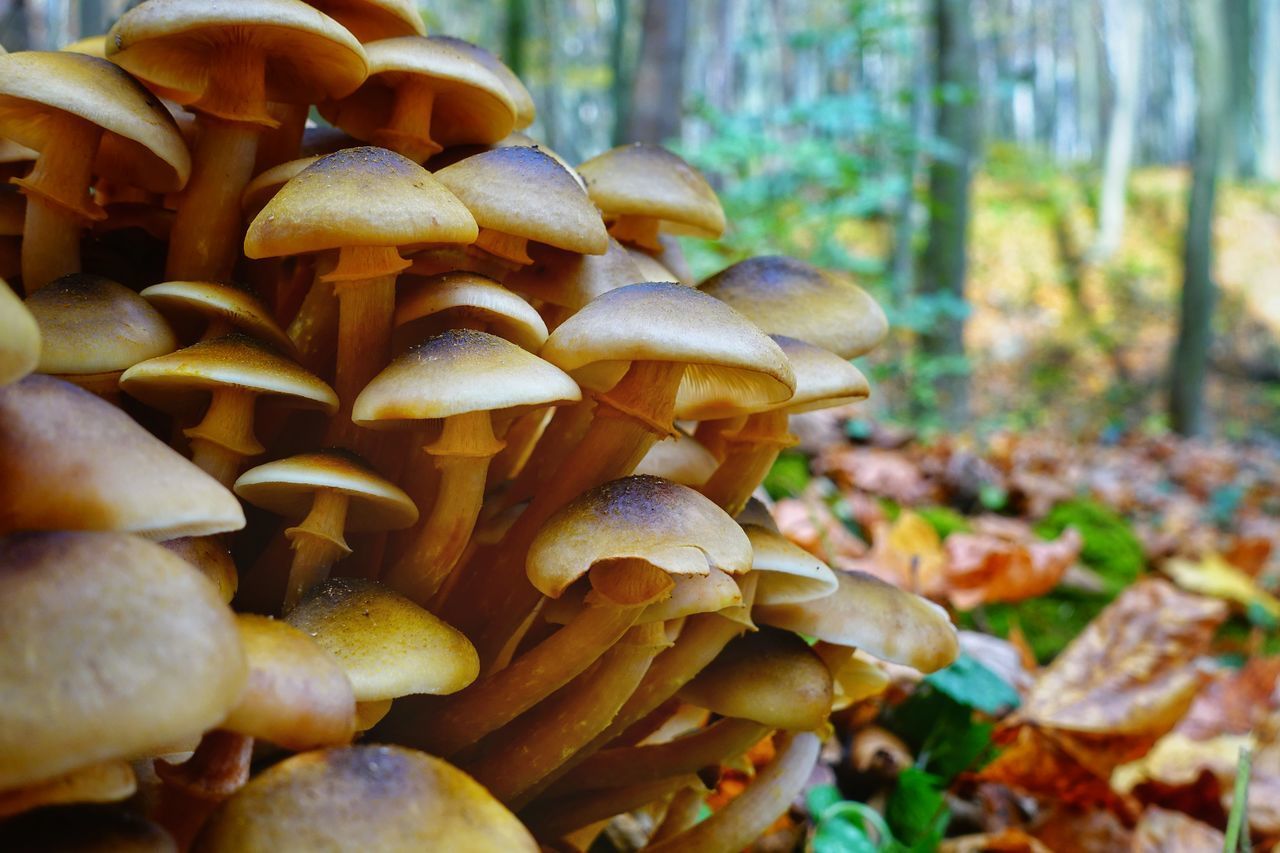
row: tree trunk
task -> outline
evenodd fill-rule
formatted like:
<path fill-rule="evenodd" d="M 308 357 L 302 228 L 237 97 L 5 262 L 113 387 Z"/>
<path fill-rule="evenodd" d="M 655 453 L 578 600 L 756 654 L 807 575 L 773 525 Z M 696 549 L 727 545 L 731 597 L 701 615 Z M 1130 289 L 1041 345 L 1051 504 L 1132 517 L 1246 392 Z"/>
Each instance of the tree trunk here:
<path fill-rule="evenodd" d="M 1257 63 L 1259 134 L 1258 159 L 1259 175 L 1271 181 L 1280 180 L 1280 0 L 1258 0 L 1258 28 Z"/>
<path fill-rule="evenodd" d="M 612 73 L 611 90 L 611 99 L 614 109 L 614 117 L 611 135 L 613 145 L 617 146 L 626 142 L 626 125 L 630 112 L 630 103 L 633 69 L 630 61 L 626 35 L 631 21 L 629 0 L 614 0 L 614 19 L 610 43 L 610 61 Z"/>
<path fill-rule="evenodd" d="M 979 112 L 971 103 L 977 94 L 977 53 L 972 26 L 973 11 L 969 0 L 933 0 L 934 35 L 937 60 L 936 83 L 939 99 L 936 122 L 938 139 L 950 149 L 950 156 L 935 158 L 929 168 L 929 188 L 932 205 L 926 248 L 922 259 L 919 292 L 924 296 L 964 302 L 972 172 L 979 145 Z M 954 362 L 938 382 L 939 413 L 951 423 L 960 424 L 968 418 L 968 372 L 964 364 L 964 321 L 959 311 L 941 311 L 933 328 L 921 334 L 920 343 L 925 355 Z"/>
<path fill-rule="evenodd" d="M 1224 4 L 1227 27 L 1230 91 L 1229 144 L 1225 153 L 1224 168 L 1227 174 L 1240 179 L 1250 179 L 1257 175 L 1256 165 L 1253 106 L 1254 83 L 1252 63 L 1253 20 L 1251 0 L 1233 0 Z"/>
<path fill-rule="evenodd" d="M 1102 85 L 1101 76 L 1101 60 L 1099 48 L 1099 35 L 1096 23 L 1096 3 L 1092 0 L 1077 0 L 1070 5 L 1076 65 L 1078 135 L 1082 151 L 1089 161 L 1095 162 L 1101 146 L 1100 114 Z"/>
<path fill-rule="evenodd" d="M 526 71 L 525 49 L 528 27 L 528 0 L 507 0 L 504 35 L 504 51 L 503 60 L 516 75 L 523 79 Z"/>
<path fill-rule="evenodd" d="M 1222 157 L 1225 122 L 1229 103 L 1230 77 L 1226 24 L 1219 0 L 1189 0 L 1197 87 L 1196 128 L 1193 168 L 1184 251 L 1184 278 L 1182 287 L 1178 333 L 1173 352 L 1169 399 L 1172 427 L 1182 435 L 1196 435 L 1205 431 L 1204 388 L 1215 289 L 1212 280 L 1212 229 L 1217 180 Z"/>
<path fill-rule="evenodd" d="M 683 0 L 647 0 L 644 11 L 639 64 L 635 79 L 627 135 L 633 141 L 659 143 L 678 135 L 680 130 L 684 87 L 684 65 L 688 35 L 689 4 Z"/>
<path fill-rule="evenodd" d="M 1107 47 L 1114 83 L 1114 94 L 1104 158 L 1104 171 L 1100 197 L 1098 234 L 1088 256 L 1095 262 L 1107 260 L 1115 253 L 1122 239 L 1126 209 L 1126 189 L 1132 164 L 1140 94 L 1143 35 L 1145 27 L 1144 0 L 1111 0 L 1106 6 Z"/>

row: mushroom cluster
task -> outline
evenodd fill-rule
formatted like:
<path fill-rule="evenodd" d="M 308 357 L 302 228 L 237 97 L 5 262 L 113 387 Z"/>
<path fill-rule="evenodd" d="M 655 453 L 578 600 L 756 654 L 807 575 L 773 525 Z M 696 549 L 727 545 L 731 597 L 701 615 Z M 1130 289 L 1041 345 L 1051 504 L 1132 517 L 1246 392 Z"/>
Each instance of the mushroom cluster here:
<path fill-rule="evenodd" d="M 227 851 L 585 849 L 613 816 L 645 813 L 653 850 L 737 851 L 764 831 L 791 803 L 814 767 L 830 713 L 884 689 L 880 660 L 930 672 L 955 658 L 956 634 L 942 608 L 866 576 L 835 571 L 787 542 L 753 494 L 790 436 L 789 415 L 866 397 L 869 385 L 848 359 L 871 350 L 887 331 L 881 309 L 849 279 L 788 258 L 754 257 L 695 285 L 674 234 L 720 235 L 726 219 L 710 184 L 678 155 L 655 145 L 625 145 L 573 167 L 523 133 L 535 116 L 528 90 L 493 54 L 455 38 L 427 35 L 413 5 L 402 0 L 145 0 L 104 35 L 59 51 L 0 54 L 0 228 L 0 332 L 0 849 L 61 849 L 90 841 L 116 849 Z M 733 803 L 699 822 L 702 800 L 719 769 L 769 737 L 776 756 Z"/>

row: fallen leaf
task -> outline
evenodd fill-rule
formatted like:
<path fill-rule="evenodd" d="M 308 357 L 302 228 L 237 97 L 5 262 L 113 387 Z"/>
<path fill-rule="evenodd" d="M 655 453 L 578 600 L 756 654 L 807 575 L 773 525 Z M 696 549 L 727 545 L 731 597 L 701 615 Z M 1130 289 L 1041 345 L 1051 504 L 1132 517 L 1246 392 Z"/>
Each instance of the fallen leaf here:
<path fill-rule="evenodd" d="M 938 847 L 939 853 L 1053 853 L 1053 851 L 1034 837 L 1019 829 L 1006 829 L 1001 831 L 956 837 L 944 840 Z"/>
<path fill-rule="evenodd" d="M 1189 591 L 1233 602 L 1243 606 L 1258 605 L 1273 617 L 1280 618 L 1280 600 L 1260 587 L 1252 577 L 1230 563 L 1217 553 L 1209 553 L 1197 561 L 1174 557 L 1167 560 L 1161 565 L 1162 570 L 1181 587 Z"/>
<path fill-rule="evenodd" d="M 829 476 L 842 487 L 856 489 L 889 498 L 903 505 L 914 505 L 926 502 L 937 494 L 937 487 L 928 481 L 916 463 L 904 453 L 897 450 L 885 450 L 873 448 L 840 446 L 831 448 L 816 460 L 815 471 Z"/>
<path fill-rule="evenodd" d="M 1117 816 L 1110 811 L 1066 807 L 1051 803 L 1046 810 L 1038 817 L 1032 831 L 1034 835 L 1051 849 L 1060 853 L 1068 851 L 1122 851 L 1128 849 L 1132 833 Z"/>
<path fill-rule="evenodd" d="M 1014 738 L 999 755 L 976 775 L 978 780 L 1001 783 L 1058 804 L 1086 808 L 1105 808 L 1124 816 L 1136 814 L 1136 801 L 1113 791 L 1106 778 L 1089 770 L 1051 734 L 1027 726 L 1016 730 Z"/>
<path fill-rule="evenodd" d="M 947 591 L 944 576 L 947 559 L 936 529 L 919 514 L 909 510 L 902 510 L 895 522 L 875 524 L 872 531 L 872 549 L 865 562 L 869 564 L 871 573 L 900 587 L 928 597 L 941 596 Z"/>
<path fill-rule="evenodd" d="M 857 561 L 867 553 L 867 546 L 850 531 L 821 500 L 806 497 L 798 499 L 784 499 L 777 502 L 773 509 L 773 516 L 780 532 L 793 542 L 836 568 L 848 569 L 854 567 Z"/>
<path fill-rule="evenodd" d="M 1130 848 L 1133 853 L 1218 853 L 1224 849 L 1225 839 L 1223 833 L 1217 829 L 1179 812 L 1149 806 L 1143 813 L 1133 835 Z"/>
<path fill-rule="evenodd" d="M 1254 731 L 1280 728 L 1280 657 L 1251 659 L 1239 670 L 1224 669 L 1214 674 L 1213 678 L 1197 696 L 1188 711 L 1176 726 L 1175 731 L 1195 740 L 1206 740 L 1223 734 L 1244 735 Z"/>
<path fill-rule="evenodd" d="M 1160 739 L 1147 754 L 1136 760 L 1117 767 L 1111 776 L 1111 786 L 1120 794 L 1129 795 L 1146 783 L 1155 783 L 1165 788 L 1185 788 L 1195 786 L 1203 773 L 1208 773 L 1218 780 L 1234 776 L 1240 749 L 1254 747 L 1254 739 L 1247 735 L 1223 735 L 1206 740 L 1196 740 L 1176 731 Z"/>
<path fill-rule="evenodd" d="M 1014 602 L 1043 595 L 1054 589 L 1079 556 L 1082 545 L 1082 537 L 1071 527 L 1055 540 L 1048 542 L 1035 540 L 1028 527 L 1025 540 L 1020 541 L 986 533 L 954 533 L 945 540 L 945 549 L 948 560 L 945 570 L 948 596 L 954 606 L 963 611 L 992 602 Z"/>

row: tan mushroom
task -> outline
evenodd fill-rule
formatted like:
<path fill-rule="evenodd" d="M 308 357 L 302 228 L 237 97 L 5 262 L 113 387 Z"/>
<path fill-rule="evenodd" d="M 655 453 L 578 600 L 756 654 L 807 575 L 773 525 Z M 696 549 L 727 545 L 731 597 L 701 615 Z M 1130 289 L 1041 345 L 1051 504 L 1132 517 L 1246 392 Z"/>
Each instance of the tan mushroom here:
<path fill-rule="evenodd" d="M 395 317 L 396 330 L 394 340 L 400 342 L 393 349 L 398 353 L 430 336 L 452 329 L 472 329 L 493 334 L 536 354 L 545 342 L 548 332 L 545 323 L 532 306 L 519 296 L 486 277 L 470 272 L 454 272 L 416 281 L 398 301 Z"/>
<path fill-rule="evenodd" d="M 150 285 L 138 294 L 170 320 L 174 327 L 186 333 L 185 340 L 209 340 L 236 330 L 270 344 L 291 357 L 296 353 L 293 342 L 277 323 L 267 308 L 252 292 L 240 287 L 212 282 L 171 281 Z"/>
<path fill-rule="evenodd" d="M 41 346 L 39 326 L 29 310 L 4 281 L 0 279 L 0 387 L 13 383 L 35 370 L 39 361 Z"/>

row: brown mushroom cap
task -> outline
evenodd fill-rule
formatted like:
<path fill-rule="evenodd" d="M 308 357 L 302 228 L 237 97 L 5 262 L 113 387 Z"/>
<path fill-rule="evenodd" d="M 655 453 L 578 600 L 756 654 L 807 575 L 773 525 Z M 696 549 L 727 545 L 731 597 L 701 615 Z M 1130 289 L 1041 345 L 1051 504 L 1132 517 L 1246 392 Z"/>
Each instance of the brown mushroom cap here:
<path fill-rule="evenodd" d="M 756 604 L 788 604 L 821 598 L 835 593 L 839 585 L 835 573 L 821 560 L 791 542 L 775 530 L 753 524 L 743 524 L 753 549 L 753 570 L 760 574 L 755 600 Z"/>
<path fill-rule="evenodd" d="M 95 172 L 109 174 L 113 179 L 155 192 L 173 192 L 185 186 L 191 167 L 189 152 L 174 120 L 159 100 L 121 68 L 111 62 L 77 53 L 27 51 L 0 56 L 0 134 L 29 149 L 43 150 L 60 125 L 47 119 L 56 110 L 80 118 L 102 128 L 105 134 L 98 158 L 110 157 L 113 163 L 96 165 Z M 120 174 L 120 167 L 127 167 L 127 174 Z"/>
<path fill-rule="evenodd" d="M 586 194 L 565 168 L 539 149 L 514 146 L 490 149 L 435 172 L 435 177 L 465 204 L 480 227 L 583 254 L 603 254 L 608 246 L 608 235 L 598 212 Z"/>
<path fill-rule="evenodd" d="M 326 126 L 305 127 L 299 153 L 300 158 L 306 158 L 322 156 L 333 153 L 346 148 L 359 147 L 360 142 L 338 128 Z"/>
<path fill-rule="evenodd" d="M 477 321 L 491 328 L 495 334 L 535 354 L 545 342 L 548 334 L 546 324 L 534 308 L 519 296 L 488 278 L 470 272 L 454 272 L 431 277 L 412 288 L 401 288 L 403 292 L 398 301 L 395 317 L 397 337 L 418 340 L 449 328 L 447 324 L 460 318 Z"/>
<path fill-rule="evenodd" d="M 862 572 L 836 572 L 839 586 L 836 592 L 823 598 L 789 604 L 757 606 L 752 613 L 758 622 L 796 632 L 835 644 L 860 648 L 881 659 L 910 666 L 924 672 L 931 672 L 952 664 L 958 655 L 957 631 L 943 608 L 921 597 L 904 591 Z"/>
<path fill-rule="evenodd" d="M 721 417 L 786 401 L 792 394 L 795 378 L 780 348 L 742 316 L 697 290 L 672 283 L 642 283 L 619 288 L 601 295 L 560 325 L 550 336 L 540 355 L 573 375 L 584 386 L 599 391 L 613 386 L 633 361 L 680 362 L 687 365 L 677 398 L 677 412 L 696 407 L 706 417 Z"/>
<path fill-rule="evenodd" d="M 40 327 L 42 344 L 39 369 L 44 374 L 90 374 L 124 370 L 141 361 L 172 352 L 178 346 L 173 331 L 160 313 L 134 291 L 104 277 L 77 272 L 55 280 L 27 298 L 26 304 Z"/>
<path fill-rule="evenodd" d="M 291 757 L 261 773 L 214 812 L 192 848 L 199 853 L 283 853 L 323 850 L 374 850 L 398 853 L 413 851 L 536 851 L 539 845 L 511 813 L 468 775 L 437 758 L 397 746 L 363 745 L 308 753 Z"/>
<path fill-rule="evenodd" d="M 513 272 L 504 279 L 504 286 L 538 299 L 576 311 L 603 293 L 631 284 L 654 280 L 644 274 L 629 252 L 615 240 L 610 237 L 606 253 L 599 255 L 582 254 L 538 246 L 532 247 L 529 253 L 534 263 Z"/>
<path fill-rule="evenodd" d="M 258 615 L 237 614 L 236 622 L 248 663 L 248 677 L 238 702 L 221 724 L 221 728 L 262 739 L 292 750 L 301 750 L 347 743 L 355 732 L 355 697 L 346 673 L 335 659 L 302 631 L 284 622 Z"/>
<path fill-rule="evenodd" d="M 41 354 L 41 342 L 39 326 L 29 310 L 4 281 L 0 278 L 0 387 L 13 383 L 35 370 Z"/>
<path fill-rule="evenodd" d="M 816 730 L 825 723 L 831 708 L 833 693 L 832 677 L 825 663 L 803 640 L 789 632 L 765 628 L 731 641 L 712 663 L 681 689 L 678 695 L 682 700 L 725 716 L 756 721 L 774 728 L 795 731 Z"/>
<path fill-rule="evenodd" d="M 292 354 L 295 350 L 293 342 L 281 328 L 265 305 L 251 292 L 235 286 L 212 282 L 180 281 L 168 281 L 149 286 L 138 294 L 166 316 L 178 321 L 193 315 L 209 320 L 225 321 L 233 327 L 273 345 L 283 352 Z"/>
<path fill-rule="evenodd" d="M 460 49 L 450 41 L 413 35 L 370 42 L 364 45 L 369 64 L 368 78 L 358 89 L 345 98 L 320 104 L 319 111 L 327 120 L 358 138 L 372 140 L 378 130 L 388 125 L 395 110 L 396 88 L 412 77 L 435 93 L 431 109 L 431 137 L 442 146 L 495 143 L 513 130 L 517 110 L 503 82 L 470 52 Z"/>
<path fill-rule="evenodd" d="M 230 609 L 220 600 L 213 585 L 180 558 L 145 540 L 117 533 L 61 532 L 19 534 L 0 539 L 0 695 L 0 789 L 36 782 L 94 762 L 139 755 L 217 725 L 235 703 L 246 678 L 246 662 Z"/>
<path fill-rule="evenodd" d="M 267 463 L 248 470 L 234 484 L 235 493 L 248 502 L 291 520 L 302 520 L 310 512 L 315 493 L 321 490 L 336 491 L 349 497 L 344 530 L 351 532 L 391 530 L 409 527 L 418 520 L 418 509 L 405 492 L 378 474 L 355 455 L 342 450 L 322 450 Z"/>
<path fill-rule="evenodd" d="M 650 475 L 663 478 L 683 485 L 695 488 L 705 484 L 719 466 L 720 461 L 695 439 L 678 430 L 675 435 L 667 437 L 655 443 L 632 473 L 639 475 Z"/>
<path fill-rule="evenodd" d="M 338 407 L 338 397 L 327 384 L 265 343 L 239 333 L 231 333 L 134 365 L 121 376 L 120 385 L 123 390 L 149 404 L 166 411 L 181 411 L 196 408 L 208 393 L 220 387 L 231 387 L 286 399 L 293 405 L 316 408 L 331 415 Z"/>
<path fill-rule="evenodd" d="M 446 694 L 462 689 L 476 678 L 479 670 L 478 655 L 469 640 L 458 631 L 399 594 L 372 581 L 349 578 L 331 578 L 316 586 L 312 592 L 288 614 L 287 621 L 311 636 L 323 648 L 337 659 L 350 678 L 358 702 L 374 701 L 421 693 Z"/>
<path fill-rule="evenodd" d="M 44 376 L 32 376 L 0 390 L 0 531 L 70 529 L 130 531 L 155 539 L 210 535 L 244 527 L 243 509 L 230 491 L 146 431 L 118 408 L 67 382 Z"/>
<path fill-rule="evenodd" d="M 266 100 L 284 103 L 313 103 L 325 98 L 340 97 L 354 90 L 363 80 L 368 69 L 363 50 L 352 34 L 332 19 L 299 0 L 256 0 L 251 4 L 206 3 L 201 0 L 150 0 L 127 11 L 108 33 L 108 56 L 112 61 L 139 78 L 185 95 L 182 101 L 197 101 L 204 93 L 211 66 L 221 60 L 228 44 L 252 43 L 266 55 Z"/>
<path fill-rule="evenodd" d="M 660 220 L 667 231 L 716 239 L 723 233 L 725 226 L 724 212 L 715 193 L 702 175 L 682 158 L 659 145 L 637 142 L 609 150 L 581 164 L 577 169 L 586 181 L 588 193 L 608 221 L 624 215 Z"/>
<path fill-rule="evenodd" d="M 517 407 L 549 405 L 580 400 L 578 385 L 561 370 L 516 345 L 494 335 L 470 330 L 451 330 L 416 345 L 397 357 L 365 387 L 354 403 L 352 418 L 356 424 L 368 428 L 402 429 L 420 420 L 448 417 L 469 412 L 494 411 Z"/>
<path fill-rule="evenodd" d="M 877 346 L 887 335 L 888 323 L 884 312 L 872 297 L 845 276 L 823 270 L 796 259 L 779 256 L 760 256 L 736 263 L 707 279 L 699 286 L 701 290 L 727 303 L 769 334 L 778 334 L 806 341 L 845 358 L 862 355 Z"/>
<path fill-rule="evenodd" d="M 486 49 L 477 45 L 452 36 L 437 35 L 429 38 L 451 45 L 456 49 L 466 53 L 478 61 L 501 80 L 516 110 L 515 131 L 523 130 L 534 122 L 536 115 L 536 108 L 531 94 L 516 74 L 504 63 Z"/>
<path fill-rule="evenodd" d="M 692 489 L 653 477 L 633 476 L 609 482 L 588 491 L 554 514 L 540 530 L 529 550 L 526 566 L 531 583 L 546 596 L 556 598 L 597 563 L 631 559 L 642 560 L 671 574 L 707 575 L 713 567 L 729 573 L 743 573 L 750 569 L 750 547 L 745 534 L 719 507 Z"/>
<path fill-rule="evenodd" d="M 335 20 L 348 30 L 362 43 L 399 36 L 414 35 L 424 35 L 426 30 L 419 8 L 412 0 L 308 0 L 310 4 Z"/>
<path fill-rule="evenodd" d="M 162 547 L 180 557 L 200 571 L 218 590 L 219 596 L 225 603 L 230 603 L 238 587 L 238 575 L 235 564 L 221 537 L 209 536 L 172 538 L 159 543 Z"/>
<path fill-rule="evenodd" d="M 426 244 L 465 244 L 473 241 L 477 233 L 476 224 L 466 207 L 422 167 L 402 156 L 380 148 L 364 147 L 342 150 L 321 158 L 294 177 L 266 204 L 252 222 L 245 239 L 245 254 L 252 258 L 283 256 L 356 246 L 396 247 Z"/>

